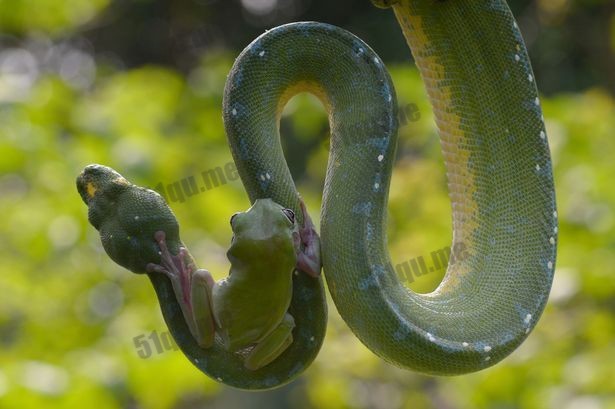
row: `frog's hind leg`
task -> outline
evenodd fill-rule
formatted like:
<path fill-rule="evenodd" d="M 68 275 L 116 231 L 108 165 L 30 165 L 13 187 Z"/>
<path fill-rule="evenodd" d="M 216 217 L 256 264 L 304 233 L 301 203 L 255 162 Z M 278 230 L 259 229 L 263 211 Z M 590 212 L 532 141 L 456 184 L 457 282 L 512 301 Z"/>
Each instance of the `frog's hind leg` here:
<path fill-rule="evenodd" d="M 191 255 L 185 247 L 180 247 L 178 255 L 171 254 L 166 242 L 166 236 L 164 231 L 157 231 L 154 237 L 160 249 L 160 264 L 150 263 L 145 267 L 148 273 L 158 273 L 166 275 L 170 280 L 188 328 L 200 347 L 207 348 L 213 346 L 215 327 L 211 303 L 214 281 L 208 270 L 198 269 Z"/>
<path fill-rule="evenodd" d="M 196 270 L 192 276 L 191 295 L 191 300 L 193 312 L 195 333 L 193 334 L 201 348 L 208 348 L 212 346 L 214 342 L 215 330 L 215 325 L 213 313 L 212 298 L 212 289 L 215 283 L 214 279 L 208 271 L 203 269 Z"/>
<path fill-rule="evenodd" d="M 244 365 L 248 370 L 256 370 L 270 363 L 280 355 L 292 344 L 293 340 L 292 331 L 295 326 L 294 319 L 290 314 L 286 313 L 281 323 L 276 328 L 257 344 L 245 358 Z"/>

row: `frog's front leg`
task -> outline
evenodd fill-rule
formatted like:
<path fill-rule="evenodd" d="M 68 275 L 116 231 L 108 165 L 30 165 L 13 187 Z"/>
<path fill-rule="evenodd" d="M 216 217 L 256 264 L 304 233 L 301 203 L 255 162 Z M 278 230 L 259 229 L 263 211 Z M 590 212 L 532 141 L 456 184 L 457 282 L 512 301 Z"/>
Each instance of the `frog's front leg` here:
<path fill-rule="evenodd" d="M 193 259 L 185 247 L 180 247 L 179 255 L 173 255 L 167 247 L 164 231 L 159 231 L 154 234 L 160 250 L 160 264 L 150 263 L 146 266 L 147 273 L 161 273 L 166 275 L 171 281 L 177 301 L 181 308 L 187 326 L 200 347 L 207 348 L 213 346 L 215 331 L 215 323 L 212 311 L 212 289 L 215 283 L 214 279 L 208 271 L 203 269 L 197 269 Z"/>
<path fill-rule="evenodd" d="M 303 218 L 303 225 L 299 227 L 299 230 L 292 235 L 295 243 L 295 248 L 297 252 L 297 268 L 313 277 L 319 277 L 322 266 L 320 248 L 320 239 L 315 229 L 315 227 L 307 211 L 304 201 L 300 197 L 300 206 Z"/>
<path fill-rule="evenodd" d="M 295 326 L 294 319 L 290 314 L 286 313 L 281 323 L 275 328 L 271 332 L 255 345 L 245 359 L 244 366 L 250 370 L 256 370 L 270 363 L 286 350 L 293 341 L 292 331 Z"/>

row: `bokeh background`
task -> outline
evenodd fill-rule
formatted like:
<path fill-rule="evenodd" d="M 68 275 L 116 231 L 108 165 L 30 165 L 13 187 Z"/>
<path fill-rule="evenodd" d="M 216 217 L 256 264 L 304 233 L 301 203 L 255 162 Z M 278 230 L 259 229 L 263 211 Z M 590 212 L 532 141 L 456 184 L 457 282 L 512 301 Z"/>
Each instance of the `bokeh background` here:
<path fill-rule="evenodd" d="M 529 408 L 596 409 L 615 408 L 615 100 L 615 3 L 611 0 L 509 0 L 528 45 L 542 99 L 554 165 L 560 221 L 560 244 L 553 291 L 544 315 L 527 341 L 506 360 L 480 373 L 439 379 L 398 369 L 382 362 L 358 342 L 331 306 L 327 340 L 315 362 L 298 380 L 274 392 L 248 393 L 225 387 L 201 375 L 170 342 L 149 280 L 130 273 L 111 262 L 103 252 L 95 230 L 86 223 L 86 208 L 77 194 L 73 181 L 83 166 L 95 162 L 113 166 L 137 184 L 168 189 L 170 203 L 182 224 L 183 238 L 201 263 L 221 279 L 230 266 L 224 255 L 231 236 L 229 215 L 249 205 L 239 180 L 230 176 L 214 188 L 181 198 L 174 189 L 181 180 L 223 167 L 231 161 L 221 118 L 221 97 L 227 72 L 238 52 L 265 29 L 290 21 L 317 20 L 339 25 L 359 35 L 381 55 L 391 72 L 404 111 L 389 206 L 389 246 L 393 262 L 401 264 L 451 245 L 451 216 L 442 157 L 430 107 L 421 82 L 391 11 L 374 9 L 367 0 L 189 0 L 183 1 L 143 0 L 0 0 L 0 408 L 380 408 Z M 281 126 L 288 162 L 313 215 L 317 217 L 327 155 L 328 125 L 322 106 L 309 95 L 298 95 L 285 108 Z M 445 272 L 441 269 L 407 283 L 414 291 L 431 291 Z"/>

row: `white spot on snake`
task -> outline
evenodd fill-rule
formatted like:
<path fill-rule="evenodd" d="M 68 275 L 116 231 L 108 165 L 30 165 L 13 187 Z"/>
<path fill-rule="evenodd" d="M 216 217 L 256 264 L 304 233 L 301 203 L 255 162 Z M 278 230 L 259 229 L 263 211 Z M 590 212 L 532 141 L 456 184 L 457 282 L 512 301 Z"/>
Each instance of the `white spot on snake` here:
<path fill-rule="evenodd" d="M 363 279 L 358 283 L 358 287 L 362 292 L 370 287 L 379 287 L 379 276 L 381 276 L 386 272 L 382 266 L 373 266 L 371 272 Z"/>
<path fill-rule="evenodd" d="M 370 202 L 360 202 L 355 204 L 354 204 L 351 210 L 353 214 L 361 214 L 367 216 L 371 215 L 372 203 Z"/>
<path fill-rule="evenodd" d="M 364 52 L 363 48 L 359 48 L 358 51 L 359 53 L 363 53 Z"/>
<path fill-rule="evenodd" d="M 377 64 L 379 64 L 380 61 L 379 60 L 377 57 L 374 57 L 374 62 Z"/>
<path fill-rule="evenodd" d="M 295 276 L 298 276 L 299 275 L 297 270 L 295 270 L 294 273 Z"/>
<path fill-rule="evenodd" d="M 237 114 L 237 110 L 234 108 L 233 107 L 232 114 L 234 116 L 238 115 Z"/>
<path fill-rule="evenodd" d="M 541 131 L 540 134 L 541 139 L 545 139 L 546 137 L 546 135 L 544 131 Z"/>
<path fill-rule="evenodd" d="M 557 218 L 557 211 L 553 211 L 553 217 Z"/>
<path fill-rule="evenodd" d="M 539 171 L 540 169 L 540 165 L 538 164 L 536 164 L 536 170 Z"/>
<path fill-rule="evenodd" d="M 430 333 L 428 333 L 426 334 L 428 339 L 429 339 L 429 341 L 433 342 L 435 341 L 435 337 Z"/>
<path fill-rule="evenodd" d="M 162 252 L 160 251 L 158 251 L 158 255 L 162 255 Z"/>
<path fill-rule="evenodd" d="M 216 377 L 216 381 L 217 379 L 220 383 L 221 382 L 224 380 L 220 377 Z"/>
<path fill-rule="evenodd" d="M 489 356 L 485 357 L 485 361 L 489 361 L 491 358 L 492 357 Z"/>
<path fill-rule="evenodd" d="M 467 342 L 463 342 L 462 345 L 464 347 L 468 347 L 469 345 L 469 343 Z"/>
<path fill-rule="evenodd" d="M 379 162 L 383 162 L 381 161 L 385 158 L 384 157 L 382 154 L 377 157 L 377 158 Z"/>
<path fill-rule="evenodd" d="M 389 103 L 390 101 L 391 103 L 392 98 L 393 97 L 389 94 L 387 99 Z"/>
<path fill-rule="evenodd" d="M 311 342 L 313 342 L 315 338 L 314 336 L 311 336 L 310 339 Z"/>
<path fill-rule="evenodd" d="M 533 77 L 530 73 L 528 76 L 528 80 L 530 83 L 533 82 Z"/>
<path fill-rule="evenodd" d="M 528 313 L 524 319 L 524 322 L 527 324 L 531 321 L 532 315 Z"/>
<path fill-rule="evenodd" d="M 375 183 L 374 185 L 374 189 L 377 189 L 375 190 L 379 189 L 379 185 L 380 187 L 379 183 Z"/>
<path fill-rule="evenodd" d="M 265 175 L 262 175 L 261 173 L 260 178 L 263 182 L 264 181 L 266 180 Z"/>
<path fill-rule="evenodd" d="M 490 346 L 486 345 L 487 346 L 484 346 L 483 350 L 485 351 L 483 352 L 487 352 L 491 351 L 492 348 Z"/>
<path fill-rule="evenodd" d="M 553 268 L 553 264 L 550 260 L 547 265 L 548 268 L 551 269 Z"/>
<path fill-rule="evenodd" d="M 134 217 L 134 220 L 139 220 L 139 216 L 138 215 Z"/>
<path fill-rule="evenodd" d="M 554 237 L 550 237 L 549 242 L 553 245 L 555 244 L 555 240 Z"/>
<path fill-rule="evenodd" d="M 260 57 L 263 57 L 265 55 L 265 51 L 261 51 L 259 54 Z"/>
<path fill-rule="evenodd" d="M 272 179 L 271 178 L 270 174 L 268 173 L 265 174 L 265 175 L 268 180 Z"/>
<path fill-rule="evenodd" d="M 528 334 L 530 332 L 530 328 L 528 328 L 530 327 L 526 328 L 525 333 L 526 334 Z"/>
<path fill-rule="evenodd" d="M 558 228 L 556 225 L 553 230 L 554 230 L 554 233 L 558 233 Z"/>
<path fill-rule="evenodd" d="M 534 103 L 535 101 L 535 105 L 538 105 L 536 106 L 540 105 L 540 102 L 538 97 L 536 97 Z"/>
<path fill-rule="evenodd" d="M 515 59 L 517 62 L 520 61 L 520 56 L 517 54 L 515 54 Z"/>
<path fill-rule="evenodd" d="M 514 22 L 513 25 L 514 28 L 517 29 L 518 29 L 518 26 L 516 22 Z"/>

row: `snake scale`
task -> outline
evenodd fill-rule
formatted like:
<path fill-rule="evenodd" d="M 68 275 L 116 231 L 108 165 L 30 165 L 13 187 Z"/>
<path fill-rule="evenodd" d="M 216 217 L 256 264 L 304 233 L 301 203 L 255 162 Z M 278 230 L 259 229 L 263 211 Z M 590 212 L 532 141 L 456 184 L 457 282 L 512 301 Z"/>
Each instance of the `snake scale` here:
<path fill-rule="evenodd" d="M 462 243 L 468 256 L 449 265 L 442 283 L 430 294 L 418 294 L 406 288 L 396 276 L 387 251 L 386 220 L 388 192 L 397 143 L 397 103 L 394 87 L 381 59 L 365 43 L 345 30 L 326 24 L 310 22 L 293 23 L 274 28 L 257 38 L 240 53 L 227 79 L 223 104 L 223 115 L 230 148 L 250 200 L 269 198 L 300 215 L 299 198 L 280 143 L 279 119 L 287 100 L 304 90 L 318 96 L 327 110 L 331 132 L 331 145 L 321 207 L 321 238 L 323 270 L 336 309 L 358 338 L 379 357 L 399 367 L 439 375 L 462 374 L 486 368 L 506 357 L 528 336 L 545 307 L 553 278 L 557 240 L 557 218 L 551 161 L 541 108 L 530 61 L 519 29 L 505 0 L 376 0 L 377 7 L 392 7 L 424 82 L 435 116 L 446 166 L 453 221 L 452 248 Z M 241 358 L 215 345 L 209 350 L 200 349 L 190 334 L 168 280 L 163 275 L 149 274 L 171 333 L 187 357 L 206 374 L 229 385 L 246 389 L 268 389 L 285 384 L 300 374 L 315 359 L 324 339 L 327 309 L 322 280 L 298 273 L 293 280 L 293 295 L 289 311 L 296 320 L 293 343 L 275 361 L 256 371 L 245 371 Z M 181 245 L 175 224 L 170 245 L 176 251 Z M 84 193 L 83 182 L 81 194 L 86 202 L 95 195 Z M 144 199 L 139 192 L 134 206 Z M 142 263 L 131 270 L 140 273 Z"/>

